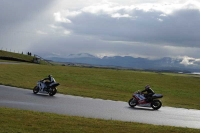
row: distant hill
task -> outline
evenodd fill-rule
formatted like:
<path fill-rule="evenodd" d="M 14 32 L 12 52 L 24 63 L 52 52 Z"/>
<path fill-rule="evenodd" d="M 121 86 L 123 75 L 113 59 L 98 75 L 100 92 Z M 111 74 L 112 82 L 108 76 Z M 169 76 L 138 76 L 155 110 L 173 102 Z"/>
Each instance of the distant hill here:
<path fill-rule="evenodd" d="M 2 50 L 0 50 L 0 59 L 3 60 L 15 61 L 26 62 L 32 62 L 33 60 L 33 56 L 27 55 L 28 54 L 16 53 L 10 52 Z"/>
<path fill-rule="evenodd" d="M 0 51 L 0 60 L 9 61 L 16 61 L 21 62 L 34 63 L 33 60 L 34 56 L 28 55 L 25 53 L 17 53 L 1 50 Z M 47 61 L 42 59 L 40 59 L 39 63 L 42 64 L 51 64 Z M 38 59 L 38 56 L 37 57 Z"/>
<path fill-rule="evenodd" d="M 173 71 L 180 72 L 178 71 L 185 72 L 200 72 L 200 65 L 185 65 L 181 63 L 184 60 L 179 58 L 176 59 L 168 57 L 165 57 L 160 59 L 152 60 L 145 58 L 136 58 L 129 56 L 123 56 L 125 57 L 119 56 L 110 57 L 104 56 L 103 58 L 99 58 L 94 56 L 93 55 L 84 53 L 85 54 L 72 54 L 65 58 L 55 57 L 48 58 L 48 59 L 53 61 L 60 62 L 80 63 L 85 64 L 102 66 L 119 67 L 135 69 L 155 70 L 160 71 Z"/>

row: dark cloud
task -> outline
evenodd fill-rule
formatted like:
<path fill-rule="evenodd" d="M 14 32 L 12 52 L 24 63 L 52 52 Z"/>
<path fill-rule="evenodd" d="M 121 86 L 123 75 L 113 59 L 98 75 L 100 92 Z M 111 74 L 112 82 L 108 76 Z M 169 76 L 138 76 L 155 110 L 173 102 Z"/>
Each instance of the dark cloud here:
<path fill-rule="evenodd" d="M 73 31 L 74 33 L 78 34 L 96 36 L 103 39 L 107 40 L 111 40 L 140 42 L 152 44 L 167 45 L 175 46 L 196 47 L 200 47 L 199 43 L 200 39 L 199 34 L 200 36 L 200 24 L 199 26 L 200 18 L 200 13 L 198 9 L 187 9 L 178 10 L 172 13 L 165 16 L 161 14 L 164 12 L 155 11 L 153 10 L 148 12 L 141 10 L 136 9 L 129 13 L 132 18 L 127 17 L 115 18 L 111 17 L 111 15 L 107 14 L 95 14 L 83 12 L 75 17 L 68 17 L 73 23 L 62 23 L 62 26 Z M 122 9 L 119 13 L 125 13 Z"/>
<path fill-rule="evenodd" d="M 163 19 L 164 20 L 160 31 L 163 33 L 159 35 L 161 35 L 161 39 L 163 39 L 163 42 L 168 42 L 174 45 L 180 46 L 193 47 L 200 47 L 199 43 L 200 39 L 199 37 L 200 33 L 200 31 L 198 30 L 200 27 L 199 23 L 200 21 L 200 14 L 199 10 L 194 10 L 194 9 L 192 10 L 180 10 L 175 12 L 171 15 L 168 16 Z"/>

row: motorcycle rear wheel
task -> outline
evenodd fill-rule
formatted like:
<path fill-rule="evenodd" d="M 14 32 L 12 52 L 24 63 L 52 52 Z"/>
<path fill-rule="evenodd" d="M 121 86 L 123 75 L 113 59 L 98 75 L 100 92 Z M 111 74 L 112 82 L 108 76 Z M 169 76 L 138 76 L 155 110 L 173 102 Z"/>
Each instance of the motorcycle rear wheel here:
<path fill-rule="evenodd" d="M 40 91 L 39 90 L 38 86 L 35 86 L 33 89 L 33 93 L 36 94 Z"/>
<path fill-rule="evenodd" d="M 131 98 L 128 103 L 130 107 L 135 107 L 137 104 L 137 102 L 135 98 Z"/>
<path fill-rule="evenodd" d="M 158 110 L 162 105 L 162 102 L 159 100 L 153 100 L 151 104 L 151 106 L 154 110 Z"/>

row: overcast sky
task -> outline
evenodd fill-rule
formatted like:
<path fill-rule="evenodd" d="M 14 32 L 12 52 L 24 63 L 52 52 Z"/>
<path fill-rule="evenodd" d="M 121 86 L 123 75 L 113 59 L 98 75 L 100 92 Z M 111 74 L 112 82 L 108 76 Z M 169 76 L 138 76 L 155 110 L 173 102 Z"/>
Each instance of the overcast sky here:
<path fill-rule="evenodd" d="M 4 50 L 19 52 L 23 51 L 26 52 L 30 51 L 43 57 L 54 56 L 58 56 L 65 57 L 70 54 L 87 53 L 100 57 L 105 56 L 113 56 L 117 55 L 122 56 L 145 57 L 151 58 L 172 57 L 184 57 L 187 59 L 193 58 L 197 59 L 200 58 L 200 0 L 115 0 L 78 0 L 74 1 L 70 0 L 0 0 L 0 48 Z"/>

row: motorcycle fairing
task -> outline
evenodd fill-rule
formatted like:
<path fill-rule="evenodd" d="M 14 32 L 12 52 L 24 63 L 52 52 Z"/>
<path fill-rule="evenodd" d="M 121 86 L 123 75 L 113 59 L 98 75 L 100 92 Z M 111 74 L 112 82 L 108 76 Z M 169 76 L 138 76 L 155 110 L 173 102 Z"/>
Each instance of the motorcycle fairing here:
<path fill-rule="evenodd" d="M 139 100 L 144 100 L 145 98 L 143 95 L 139 94 L 135 94 L 135 97 Z"/>
<path fill-rule="evenodd" d="M 151 103 L 148 102 L 147 104 L 146 99 L 144 96 L 145 95 L 139 94 L 135 94 L 134 96 L 138 101 L 138 106 L 145 107 L 151 107 Z"/>
<path fill-rule="evenodd" d="M 138 106 L 145 107 L 151 107 L 151 103 L 144 103 L 142 104 L 138 104 Z"/>
<path fill-rule="evenodd" d="M 38 82 L 37 84 L 41 92 L 42 91 L 43 91 L 44 88 L 46 88 L 46 84 L 42 82 Z"/>

